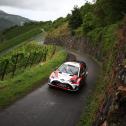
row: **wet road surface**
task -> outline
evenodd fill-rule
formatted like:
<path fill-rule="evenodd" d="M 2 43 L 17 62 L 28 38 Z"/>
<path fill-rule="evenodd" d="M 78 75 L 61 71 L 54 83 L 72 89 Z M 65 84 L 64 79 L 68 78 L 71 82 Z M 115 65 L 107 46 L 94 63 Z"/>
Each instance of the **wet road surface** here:
<path fill-rule="evenodd" d="M 6 109 L 5 110 L 0 112 L 0 126 L 75 126 L 78 122 L 83 111 L 85 107 L 87 98 L 95 86 L 95 82 L 98 74 L 99 68 L 99 67 L 96 62 L 92 60 L 92 59 L 85 55 L 74 53 L 72 53 L 76 56 L 77 60 L 82 60 L 86 62 L 88 67 L 88 71 L 89 73 L 87 78 L 86 83 L 78 93 L 71 93 L 64 91 L 56 89 L 49 88 L 46 82 L 45 84 L 44 84 L 39 88 L 29 94 Z"/>

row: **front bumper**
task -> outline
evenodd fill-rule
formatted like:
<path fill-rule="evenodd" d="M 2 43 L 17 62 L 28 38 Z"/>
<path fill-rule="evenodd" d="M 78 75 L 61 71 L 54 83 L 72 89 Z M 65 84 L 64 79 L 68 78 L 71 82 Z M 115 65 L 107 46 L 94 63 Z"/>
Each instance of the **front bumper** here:
<path fill-rule="evenodd" d="M 53 80 L 49 79 L 48 85 L 52 87 L 60 88 L 61 89 L 71 91 L 78 91 L 79 89 L 79 85 L 77 84 L 72 84 L 68 82 L 64 82 L 57 80 Z"/>

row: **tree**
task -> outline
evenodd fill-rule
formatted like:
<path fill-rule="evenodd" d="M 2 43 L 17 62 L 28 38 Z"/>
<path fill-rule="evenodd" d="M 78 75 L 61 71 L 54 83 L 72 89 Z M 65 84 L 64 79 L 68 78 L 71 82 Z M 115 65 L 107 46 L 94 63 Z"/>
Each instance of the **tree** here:
<path fill-rule="evenodd" d="M 72 12 L 71 17 L 70 15 L 68 22 L 69 20 L 69 26 L 72 30 L 77 29 L 80 25 L 81 27 L 82 21 L 82 17 L 80 11 L 80 9 L 76 6 L 75 6 L 73 11 L 72 9 Z"/>
<path fill-rule="evenodd" d="M 86 4 L 85 2 L 85 6 L 84 4 L 80 9 L 81 14 L 84 19 L 84 16 L 89 12 L 93 12 L 93 4 L 87 2 Z"/>
<path fill-rule="evenodd" d="M 97 0 L 95 8 L 95 12 L 96 16 L 100 19 L 98 20 L 101 20 L 102 23 L 104 19 L 104 23 L 107 23 L 104 25 L 109 24 L 111 24 L 123 18 L 124 16 L 125 14 L 126 16 L 126 0 Z"/>
<path fill-rule="evenodd" d="M 88 14 L 85 14 L 83 21 L 83 26 L 82 24 L 83 28 L 83 32 L 84 34 L 89 32 L 95 28 L 96 24 L 96 20 L 94 14 L 90 12 L 86 13 Z"/>

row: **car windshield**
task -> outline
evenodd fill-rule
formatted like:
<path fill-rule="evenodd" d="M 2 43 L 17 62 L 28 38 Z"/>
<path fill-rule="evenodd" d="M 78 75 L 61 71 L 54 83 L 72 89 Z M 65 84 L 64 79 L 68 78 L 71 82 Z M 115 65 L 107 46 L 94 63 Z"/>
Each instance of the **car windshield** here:
<path fill-rule="evenodd" d="M 58 68 L 59 71 L 65 73 L 67 73 L 71 75 L 78 75 L 79 69 L 78 67 L 66 64 L 64 64 Z"/>

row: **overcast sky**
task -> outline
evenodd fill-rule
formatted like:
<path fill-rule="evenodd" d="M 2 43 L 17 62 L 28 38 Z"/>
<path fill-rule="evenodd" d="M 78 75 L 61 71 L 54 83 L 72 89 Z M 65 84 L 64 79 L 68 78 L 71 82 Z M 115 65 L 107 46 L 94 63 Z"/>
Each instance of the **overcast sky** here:
<path fill-rule="evenodd" d="M 8 13 L 13 14 L 20 15 L 28 18 L 33 20 L 44 21 L 49 20 L 53 20 L 59 17 L 63 17 L 70 13 L 74 6 L 74 5 L 78 5 L 79 7 L 83 5 L 84 4 L 86 0 L 0 0 L 0 10 L 2 10 Z M 94 0 L 87 0 L 91 2 Z"/>

